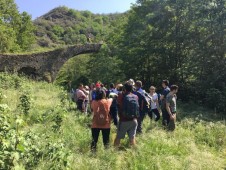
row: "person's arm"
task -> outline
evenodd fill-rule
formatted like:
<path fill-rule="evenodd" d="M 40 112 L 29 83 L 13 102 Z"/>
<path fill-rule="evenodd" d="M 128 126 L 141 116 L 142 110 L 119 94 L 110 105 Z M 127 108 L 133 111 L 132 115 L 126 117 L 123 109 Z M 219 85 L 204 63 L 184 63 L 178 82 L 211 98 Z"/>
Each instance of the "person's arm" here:
<path fill-rule="evenodd" d="M 163 100 L 164 99 L 164 95 L 161 95 L 160 98 L 160 100 Z"/>
<path fill-rule="evenodd" d="M 84 89 L 82 90 L 85 95 L 89 95 L 89 91 L 87 91 Z"/>
<path fill-rule="evenodd" d="M 158 102 L 158 98 L 157 96 L 156 100 L 154 100 L 156 103 L 157 109 L 160 110 L 159 101 Z"/>
<path fill-rule="evenodd" d="M 123 94 L 119 94 L 117 98 L 117 105 L 119 112 L 117 113 L 121 114 L 123 101 Z"/>
<path fill-rule="evenodd" d="M 175 119 L 174 118 L 172 113 L 170 109 L 170 103 L 168 102 L 166 102 L 166 109 L 169 115 L 171 120 Z"/>
<path fill-rule="evenodd" d="M 108 105 L 109 110 L 112 104 L 113 100 L 114 99 L 110 98 L 108 100 L 107 98 L 108 104 Z"/>
<path fill-rule="evenodd" d="M 84 100 L 86 97 L 85 93 L 82 91 L 80 97 Z"/>

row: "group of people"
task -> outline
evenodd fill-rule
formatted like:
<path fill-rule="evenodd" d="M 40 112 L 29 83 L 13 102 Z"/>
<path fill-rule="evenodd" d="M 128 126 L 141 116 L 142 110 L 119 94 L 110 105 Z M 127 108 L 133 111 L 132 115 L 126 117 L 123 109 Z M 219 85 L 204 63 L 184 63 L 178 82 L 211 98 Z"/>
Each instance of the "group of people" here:
<path fill-rule="evenodd" d="M 162 115 L 162 125 L 169 130 L 175 130 L 176 110 L 176 103 L 178 87 L 177 85 L 172 85 L 169 87 L 169 80 L 163 80 L 162 83 L 163 90 L 161 95 L 156 93 L 156 89 L 154 86 L 150 86 L 149 93 L 142 89 L 142 82 L 138 80 L 139 81 L 134 82 L 134 80 L 130 78 L 124 85 L 118 83 L 116 87 L 112 82 L 108 90 L 100 83 L 92 84 L 90 87 L 80 84 L 78 88 L 74 93 L 74 99 L 77 105 L 77 109 L 84 113 L 88 113 L 88 107 L 90 107 L 90 111 L 93 116 L 91 129 L 92 131 L 92 138 L 91 149 L 95 151 L 97 146 L 98 139 L 100 131 L 102 131 L 103 142 L 105 147 L 107 148 L 109 144 L 109 140 L 111 125 L 112 120 L 117 129 L 117 134 L 114 143 L 115 147 L 120 145 L 120 140 L 125 138 L 125 135 L 128 134 L 129 140 L 131 145 L 135 145 L 135 138 L 136 134 L 142 133 L 142 124 L 145 117 L 147 115 L 152 119 L 154 115 L 154 120 L 157 121 L 160 119 L 160 112 Z"/>

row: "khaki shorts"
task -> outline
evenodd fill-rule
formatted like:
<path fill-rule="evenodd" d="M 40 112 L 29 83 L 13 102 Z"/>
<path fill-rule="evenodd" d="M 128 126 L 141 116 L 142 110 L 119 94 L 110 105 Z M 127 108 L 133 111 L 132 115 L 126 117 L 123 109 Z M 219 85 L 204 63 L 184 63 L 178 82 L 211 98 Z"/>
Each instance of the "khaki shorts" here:
<path fill-rule="evenodd" d="M 137 124 L 138 126 L 137 119 L 135 119 L 131 121 L 120 122 L 118 123 L 117 132 L 117 139 L 124 139 L 126 134 L 127 133 L 129 137 L 129 139 L 133 139 L 135 136 L 136 134 Z"/>

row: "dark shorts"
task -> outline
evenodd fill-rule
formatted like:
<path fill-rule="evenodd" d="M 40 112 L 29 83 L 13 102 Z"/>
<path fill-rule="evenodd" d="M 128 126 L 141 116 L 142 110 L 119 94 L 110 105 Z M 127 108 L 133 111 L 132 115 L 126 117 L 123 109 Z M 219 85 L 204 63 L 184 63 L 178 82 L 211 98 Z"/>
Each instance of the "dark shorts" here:
<path fill-rule="evenodd" d="M 129 139 L 133 139 L 135 137 L 136 133 L 137 126 L 138 124 L 136 119 L 135 119 L 131 121 L 120 122 L 122 121 L 119 122 L 117 130 L 117 139 L 124 139 L 126 134 L 127 133 L 129 137 Z"/>

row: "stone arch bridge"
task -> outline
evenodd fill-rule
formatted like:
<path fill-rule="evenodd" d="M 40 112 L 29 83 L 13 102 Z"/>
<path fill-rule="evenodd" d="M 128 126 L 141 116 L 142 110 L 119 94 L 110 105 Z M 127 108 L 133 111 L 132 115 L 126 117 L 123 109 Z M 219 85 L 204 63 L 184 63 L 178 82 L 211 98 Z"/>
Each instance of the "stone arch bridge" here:
<path fill-rule="evenodd" d="M 29 54 L 0 54 L 0 70 L 1 72 L 5 71 L 13 73 L 14 72 L 22 73 L 29 76 L 39 80 L 41 79 L 46 81 L 53 82 L 54 81 L 56 77 L 58 72 L 64 63 L 69 59 L 77 55 L 82 54 L 98 52 L 101 48 L 101 44 L 86 44 L 82 45 L 77 45 L 65 47 L 46 52 L 37 53 Z"/>

